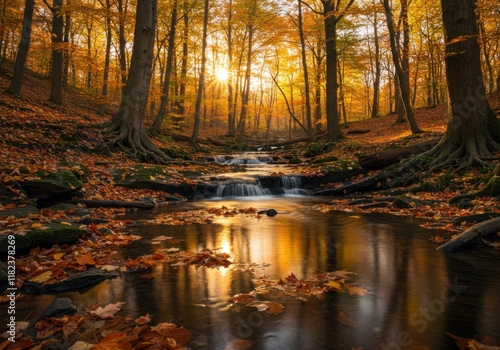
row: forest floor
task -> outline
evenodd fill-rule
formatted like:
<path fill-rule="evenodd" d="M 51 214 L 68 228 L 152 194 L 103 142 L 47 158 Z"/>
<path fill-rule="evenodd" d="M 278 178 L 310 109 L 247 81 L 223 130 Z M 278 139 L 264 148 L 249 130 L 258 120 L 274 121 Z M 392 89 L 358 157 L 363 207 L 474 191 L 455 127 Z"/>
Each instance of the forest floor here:
<path fill-rule="evenodd" d="M 100 116 L 96 114 L 97 102 L 81 91 L 67 88 L 65 98 L 65 106 L 60 106 L 48 102 L 49 81 L 40 75 L 27 74 L 21 99 L 0 92 L 0 190 L 11 194 L 11 203 L 0 203 L 1 235 L 21 234 L 31 229 L 40 229 L 53 220 L 63 220 L 69 214 L 43 208 L 40 213 L 18 218 L 2 216 L 2 211 L 26 206 L 27 200 L 12 183 L 32 178 L 37 171 L 53 171 L 61 161 L 82 163 L 90 170 L 82 191 L 86 199 L 132 201 L 138 198 L 165 198 L 164 192 L 141 189 L 131 189 L 115 186 L 107 168 L 111 163 L 132 168 L 141 165 L 138 161 L 118 151 L 111 155 L 102 146 L 107 140 L 96 125 L 110 118 L 111 114 Z M 490 170 L 472 169 L 448 179 L 448 185 L 441 189 L 408 194 L 412 198 L 429 203 L 422 206 L 397 207 L 392 205 L 369 207 L 353 203 L 353 197 L 328 199 L 318 209 L 325 211 L 379 212 L 395 215 L 406 215 L 424 219 L 428 227 L 437 228 L 434 238 L 437 246 L 454 234 L 469 228 L 475 221 L 455 219 L 475 215 L 497 215 L 500 211 L 500 204 L 497 197 L 476 197 L 465 207 L 449 205 L 449 199 L 458 194 L 474 192 L 484 185 L 496 163 L 492 163 Z M 334 155 L 341 159 L 356 159 L 360 155 L 411 144 L 434 138 L 445 133 L 448 114 L 447 105 L 440 105 L 435 108 L 422 108 L 415 111 L 417 123 L 425 132 L 415 136 L 411 135 L 407 124 L 394 125 L 396 115 L 389 115 L 350 124 L 348 130 L 371 130 L 362 134 L 347 134 L 347 139 L 338 143 L 328 155 Z M 61 256 L 66 255 L 66 269 L 82 269 L 86 266 L 112 266 L 109 249 L 103 249 L 86 240 L 73 248 L 59 247 L 41 251 L 37 250 L 27 258 L 18 260 L 19 268 L 23 268 L 23 281 L 17 281 L 17 288 L 26 280 L 38 281 L 44 286 L 68 275 L 61 268 Z M 107 219 L 105 224 L 91 224 L 85 227 L 91 237 L 105 232 L 100 241 L 108 247 L 126 244 L 134 239 L 110 232 L 129 224 L 113 217 L 126 209 L 91 208 L 92 217 Z M 175 259 L 206 266 L 223 265 L 227 263 L 227 256 L 207 251 L 193 255 L 157 256 L 122 263 L 122 269 L 146 268 L 163 261 Z M 122 305 L 111 304 L 103 308 L 93 306 L 77 317 L 67 319 L 58 325 L 46 323 L 39 326 L 40 330 L 72 332 L 82 327 L 85 319 L 91 317 L 109 320 Z M 144 326 L 148 321 L 145 316 L 136 320 L 123 318 L 124 323 L 139 325 L 141 334 L 154 331 L 163 342 L 166 334 L 182 346 L 189 338 L 185 331 L 170 324 L 151 328 Z M 201 167 L 220 172 L 231 171 L 231 167 L 204 165 L 178 161 L 168 166 L 177 181 L 193 181 L 182 176 L 182 171 L 197 170 Z M 203 142 L 204 153 L 192 153 L 195 159 L 232 151 Z M 123 331 L 120 338 L 104 337 L 98 340 L 104 349 L 131 341 Z M 189 145 L 166 137 L 153 140 L 157 145 L 164 148 L 179 147 L 189 151 Z M 287 152 L 300 157 L 307 146 L 307 143 L 297 143 L 276 154 L 284 159 Z M 6 91 L 11 75 L 10 67 L 4 65 L 0 70 L 0 91 Z M 184 217 L 168 218 L 170 224 L 196 223 L 196 213 Z M 500 93 L 488 96 L 493 109 L 500 109 Z M 500 247 L 498 243 L 486 242 L 495 255 Z M 23 337 L 25 349 L 34 345 L 30 337 Z M 201 137 L 217 137 L 217 130 L 211 129 Z M 370 197 L 391 197 L 386 193 L 371 192 Z M 431 175 L 437 182 L 447 174 L 443 172 Z M 10 349 L 7 341 L 0 345 L 1 349 Z M 8 297 L 3 295 L 0 302 L 8 302 Z M 32 262 L 37 258 L 44 260 L 40 264 Z M 260 215 L 256 212 L 246 211 L 245 214 Z M 222 215 L 238 215 L 226 212 Z"/>

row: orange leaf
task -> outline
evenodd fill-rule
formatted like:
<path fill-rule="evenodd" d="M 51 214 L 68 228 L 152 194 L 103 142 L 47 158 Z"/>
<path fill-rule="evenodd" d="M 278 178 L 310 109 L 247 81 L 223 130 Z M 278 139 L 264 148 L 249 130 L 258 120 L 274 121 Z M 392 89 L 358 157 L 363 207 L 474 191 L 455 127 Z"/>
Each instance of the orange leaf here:
<path fill-rule="evenodd" d="M 133 349 L 129 342 L 119 342 L 128 336 L 124 333 L 110 333 L 105 336 L 99 343 L 91 348 L 91 350 L 131 350 Z"/>
<path fill-rule="evenodd" d="M 88 252 L 84 255 L 80 255 L 76 256 L 76 259 L 79 265 L 83 266 L 88 265 L 94 266 L 95 264 L 95 262 L 90 252 Z"/>
<path fill-rule="evenodd" d="M 136 323 L 140 325 L 146 324 L 147 323 L 151 321 L 151 316 L 148 314 L 145 315 L 140 317 L 136 319 L 135 320 Z"/>

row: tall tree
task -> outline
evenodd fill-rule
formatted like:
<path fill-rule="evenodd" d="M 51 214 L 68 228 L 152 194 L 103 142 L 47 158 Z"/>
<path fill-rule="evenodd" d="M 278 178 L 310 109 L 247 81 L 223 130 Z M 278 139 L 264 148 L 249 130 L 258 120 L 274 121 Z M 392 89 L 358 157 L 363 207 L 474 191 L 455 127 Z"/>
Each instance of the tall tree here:
<path fill-rule="evenodd" d="M 396 35 L 392 18 L 392 13 L 390 5 L 388 0 L 383 0 L 383 2 L 386 14 L 388 28 L 391 48 L 395 69 L 396 69 L 399 91 L 404 104 L 404 106 L 410 127 L 413 134 L 422 132 L 418 126 L 413 113 L 413 109 L 411 105 L 409 92 L 405 83 L 405 75 L 399 59 L 399 53 L 397 48 L 396 39 Z"/>
<path fill-rule="evenodd" d="M 131 150 L 131 154 L 142 160 L 151 160 L 162 163 L 169 158 L 152 142 L 147 133 L 144 125 L 145 111 L 148 98 L 152 71 L 152 65 L 154 53 L 154 42 L 156 27 L 157 0 L 138 0 L 137 6 L 133 45 L 128 78 L 123 93 L 121 104 L 117 113 L 108 121 L 102 124 L 105 133 L 115 136 L 110 142 L 110 146 L 117 146 L 125 150 Z"/>
<path fill-rule="evenodd" d="M 104 115 L 105 110 L 106 106 L 106 102 L 108 93 L 108 85 L 110 65 L 111 47 L 112 40 L 111 15 L 111 4 L 110 0 L 106 0 L 105 5 L 101 3 L 106 9 L 105 27 L 106 29 L 106 40 L 105 57 L 103 77 L 103 84 L 101 94 L 101 103 L 99 104 L 99 108 L 98 115 Z"/>
<path fill-rule="evenodd" d="M 167 107 L 169 102 L 170 84 L 170 79 L 172 75 L 173 62 L 174 58 L 175 48 L 175 41 L 177 24 L 177 20 L 178 0 L 174 0 L 173 7 L 171 14 L 171 19 L 169 36 L 167 54 L 167 60 L 165 70 L 162 94 L 158 114 L 150 130 L 151 136 L 156 136 L 158 133 L 165 117 L 167 113 Z"/>
<path fill-rule="evenodd" d="M 500 151 L 500 122 L 494 114 L 486 98 L 484 82 L 481 66 L 477 21 L 475 10 L 477 2 L 473 0 L 441 0 L 442 12 L 446 44 L 446 54 L 445 63 L 451 114 L 445 135 L 437 146 L 421 155 L 419 159 L 428 157 L 434 160 L 430 163 L 432 169 L 441 167 L 445 165 L 455 165 L 459 168 L 476 165 L 482 166 L 484 162 L 482 158 L 491 156 L 491 152 Z M 407 168 L 419 160 L 409 161 L 405 166 Z"/>
<path fill-rule="evenodd" d="M 310 141 L 315 141 L 314 131 L 312 123 L 312 115 L 310 99 L 310 93 L 309 80 L 308 67 L 306 55 L 306 50 L 305 37 L 303 28 L 302 9 L 302 0 L 298 0 L 298 24 L 299 32 L 301 47 L 301 54 L 303 71 L 304 79 L 304 87 L 306 115 L 307 126 L 308 130 L 308 136 Z"/>
<path fill-rule="evenodd" d="M 22 34 L 16 58 L 13 75 L 11 82 L 7 90 L 7 92 L 15 96 L 21 95 L 21 90 L 26 64 L 31 38 L 32 26 L 34 7 L 34 0 L 26 0 L 25 5 L 23 20 Z"/>
<path fill-rule="evenodd" d="M 201 115 L 201 105 L 203 93 L 205 86 L 206 57 L 207 39 L 208 31 L 209 7 L 209 0 L 205 0 L 204 3 L 203 31 L 202 36 L 202 58 L 198 83 L 197 97 L 195 107 L 194 123 L 192 135 L 190 139 L 190 142 L 193 146 L 198 147 L 197 145 L 199 136 Z"/>
<path fill-rule="evenodd" d="M 327 137 L 328 141 L 338 141 L 341 137 L 338 96 L 337 59 L 338 59 L 337 44 L 337 24 L 343 17 L 346 12 L 352 5 L 355 0 L 350 0 L 342 9 L 340 0 L 336 2 L 329 0 L 321 0 L 323 7 L 324 24 L 325 28 L 326 52 L 326 119 Z"/>
<path fill-rule="evenodd" d="M 49 101 L 58 104 L 63 104 L 63 70 L 64 66 L 63 43 L 64 19 L 62 13 L 63 0 L 53 0 L 53 4 L 50 8 L 52 12 L 52 55 L 51 78 L 51 89 Z"/>

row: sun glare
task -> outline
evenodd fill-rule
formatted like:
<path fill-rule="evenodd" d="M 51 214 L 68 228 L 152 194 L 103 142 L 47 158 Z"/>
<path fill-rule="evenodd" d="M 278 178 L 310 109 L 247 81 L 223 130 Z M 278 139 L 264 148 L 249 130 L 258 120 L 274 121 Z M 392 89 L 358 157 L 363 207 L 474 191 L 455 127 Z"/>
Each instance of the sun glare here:
<path fill-rule="evenodd" d="M 228 71 L 224 68 L 218 68 L 215 73 L 217 80 L 223 82 L 227 81 L 229 75 Z"/>

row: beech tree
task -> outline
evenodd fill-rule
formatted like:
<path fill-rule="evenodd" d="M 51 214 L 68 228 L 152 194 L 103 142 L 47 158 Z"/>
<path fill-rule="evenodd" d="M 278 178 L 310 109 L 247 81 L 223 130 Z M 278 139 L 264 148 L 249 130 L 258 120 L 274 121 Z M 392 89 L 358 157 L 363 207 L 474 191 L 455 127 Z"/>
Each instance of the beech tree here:
<path fill-rule="evenodd" d="M 157 0 L 138 0 L 132 53 L 128 78 L 123 93 L 121 104 L 117 113 L 108 121 L 102 124 L 105 133 L 115 136 L 108 145 L 121 148 L 142 160 L 150 160 L 162 163 L 168 158 L 150 139 L 145 129 L 144 122 L 146 105 L 148 99 L 152 70 L 156 24 Z"/>
<path fill-rule="evenodd" d="M 485 164 L 483 158 L 491 157 L 492 152 L 500 150 L 500 124 L 493 112 L 486 97 L 483 75 L 481 70 L 480 51 L 476 13 L 475 13 L 477 1 L 473 0 L 441 0 L 442 12 L 446 44 L 446 56 L 445 60 L 451 116 L 448 123 L 447 130 L 441 141 L 434 148 L 405 164 L 402 168 L 408 168 L 423 159 L 431 159 L 430 170 L 438 169 L 451 164 L 459 169 L 469 166 Z"/>

